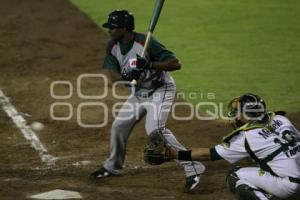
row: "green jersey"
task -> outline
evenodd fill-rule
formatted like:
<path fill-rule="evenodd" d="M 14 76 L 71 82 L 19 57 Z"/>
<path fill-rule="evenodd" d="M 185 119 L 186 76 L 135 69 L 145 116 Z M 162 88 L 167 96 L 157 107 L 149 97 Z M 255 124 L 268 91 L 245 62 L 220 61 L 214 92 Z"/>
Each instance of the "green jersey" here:
<path fill-rule="evenodd" d="M 137 54 L 141 55 L 145 41 L 146 37 L 144 34 L 134 32 L 134 39 L 128 43 L 125 44 L 120 42 L 112 41 L 108 43 L 106 54 L 104 61 L 103 67 L 107 69 L 114 70 L 120 73 L 127 68 L 135 67 L 136 63 L 136 56 Z M 155 89 L 159 86 L 162 86 L 167 83 L 171 83 L 174 84 L 174 80 L 167 71 L 163 71 L 154 69 L 147 69 L 140 75 L 138 89 L 151 90 Z M 145 56 L 152 62 L 155 61 L 165 61 L 169 59 L 175 58 L 174 53 L 169 50 L 162 44 L 152 37 L 150 40 L 148 49 Z"/>

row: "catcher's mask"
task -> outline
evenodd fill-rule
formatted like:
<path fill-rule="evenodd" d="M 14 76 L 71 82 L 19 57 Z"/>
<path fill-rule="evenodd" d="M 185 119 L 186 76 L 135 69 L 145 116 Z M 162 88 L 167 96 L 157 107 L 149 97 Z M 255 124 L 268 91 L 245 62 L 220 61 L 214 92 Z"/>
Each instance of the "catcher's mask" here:
<path fill-rule="evenodd" d="M 262 98 L 257 95 L 251 93 L 247 93 L 239 97 L 237 97 L 230 101 L 228 105 L 228 114 L 227 114 L 229 118 L 234 118 L 236 121 L 236 123 L 242 123 L 243 119 L 249 120 L 252 121 L 262 120 L 264 117 L 266 113 L 266 106 L 265 102 Z M 238 127 L 242 124 L 237 124 Z"/>

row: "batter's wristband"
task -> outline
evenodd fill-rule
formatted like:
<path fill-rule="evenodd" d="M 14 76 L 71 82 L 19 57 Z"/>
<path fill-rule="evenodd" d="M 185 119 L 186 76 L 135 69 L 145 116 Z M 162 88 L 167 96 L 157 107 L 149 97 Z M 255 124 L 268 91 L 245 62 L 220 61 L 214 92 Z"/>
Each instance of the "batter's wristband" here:
<path fill-rule="evenodd" d="M 191 161 L 192 161 L 191 150 L 187 150 L 189 151 L 178 151 L 178 160 Z"/>

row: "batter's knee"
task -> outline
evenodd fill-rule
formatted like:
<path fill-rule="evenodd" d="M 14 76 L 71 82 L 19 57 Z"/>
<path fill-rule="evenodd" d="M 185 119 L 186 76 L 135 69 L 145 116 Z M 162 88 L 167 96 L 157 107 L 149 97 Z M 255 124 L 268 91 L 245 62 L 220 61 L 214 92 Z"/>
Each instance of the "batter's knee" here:
<path fill-rule="evenodd" d="M 121 127 L 121 123 L 115 120 L 112 124 L 111 129 L 112 132 L 118 132 L 118 131 Z"/>
<path fill-rule="evenodd" d="M 116 133 L 122 133 L 130 131 L 132 126 L 131 124 L 126 122 L 127 121 L 119 120 L 115 120 L 112 124 L 111 131 L 113 134 Z"/>

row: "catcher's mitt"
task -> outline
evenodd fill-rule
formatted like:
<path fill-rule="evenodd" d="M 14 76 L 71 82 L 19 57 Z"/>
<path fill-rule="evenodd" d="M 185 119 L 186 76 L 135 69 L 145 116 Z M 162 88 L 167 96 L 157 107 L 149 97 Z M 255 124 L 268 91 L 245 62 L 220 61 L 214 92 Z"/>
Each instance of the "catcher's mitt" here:
<path fill-rule="evenodd" d="M 147 143 L 144 150 L 144 161 L 149 164 L 154 165 L 159 165 L 165 162 L 171 161 L 172 159 L 171 151 L 171 147 L 166 143 L 162 133 L 161 130 L 155 130 L 150 134 L 148 138 Z"/>

